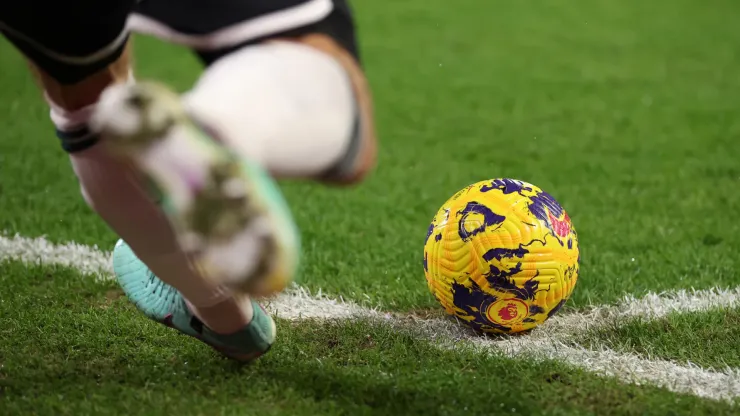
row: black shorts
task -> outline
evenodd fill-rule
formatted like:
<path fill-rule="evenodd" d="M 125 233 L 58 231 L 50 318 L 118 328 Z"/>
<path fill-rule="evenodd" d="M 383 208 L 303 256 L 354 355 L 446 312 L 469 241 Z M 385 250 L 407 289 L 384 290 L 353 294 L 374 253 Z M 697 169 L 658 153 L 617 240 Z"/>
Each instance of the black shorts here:
<path fill-rule="evenodd" d="M 26 56 L 48 74 L 62 84 L 73 84 L 82 80 L 118 59 L 124 48 L 130 32 L 143 33 L 192 48 L 207 65 L 236 49 L 274 37 L 293 36 L 310 33 L 322 33 L 332 37 L 359 60 L 351 11 L 345 0 L 65 0 L 0 0 L 0 31 Z"/>

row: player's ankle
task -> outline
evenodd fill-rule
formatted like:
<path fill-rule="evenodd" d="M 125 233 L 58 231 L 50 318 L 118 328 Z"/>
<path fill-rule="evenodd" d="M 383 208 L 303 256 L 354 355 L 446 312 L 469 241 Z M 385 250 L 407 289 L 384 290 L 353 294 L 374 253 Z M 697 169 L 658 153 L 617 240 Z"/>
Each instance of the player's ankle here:
<path fill-rule="evenodd" d="M 195 306 L 187 302 L 190 311 L 197 317 L 210 329 L 216 333 L 224 335 L 232 334 L 240 331 L 252 321 L 254 312 L 251 301 L 246 297 L 233 297 L 211 306 Z"/>

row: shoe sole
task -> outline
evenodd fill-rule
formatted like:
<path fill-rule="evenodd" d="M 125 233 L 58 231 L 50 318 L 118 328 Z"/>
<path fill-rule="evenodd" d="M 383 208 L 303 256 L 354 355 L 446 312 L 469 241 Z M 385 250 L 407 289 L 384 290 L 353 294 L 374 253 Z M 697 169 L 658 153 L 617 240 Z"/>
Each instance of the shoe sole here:
<path fill-rule="evenodd" d="M 103 133 L 110 149 L 131 161 L 152 185 L 183 249 L 189 254 L 204 276 L 217 285 L 224 285 L 237 292 L 259 297 L 269 296 L 283 290 L 293 278 L 297 265 L 298 235 L 287 206 L 274 181 L 259 167 L 244 160 L 200 129 L 190 118 L 176 93 L 158 83 L 140 83 L 135 85 L 121 86 L 119 90 L 100 98 L 105 108 L 115 108 L 116 102 L 126 110 L 100 115 L 96 123 Z M 138 118 L 135 128 L 121 127 L 116 115 L 127 116 L 125 111 L 132 111 Z"/>
<path fill-rule="evenodd" d="M 208 340 L 201 336 L 190 334 L 181 330 L 174 325 L 172 321 L 172 315 L 168 314 L 164 318 L 160 319 L 151 318 L 155 321 L 169 328 L 176 330 L 185 335 L 193 338 L 207 345 L 227 358 L 244 363 L 249 363 L 266 354 L 271 349 L 272 344 L 262 351 L 256 351 L 249 353 L 242 353 L 236 352 L 231 348 L 223 347 L 210 342 Z M 275 334 L 277 330 L 274 319 L 270 319 L 270 329 L 273 334 Z"/>

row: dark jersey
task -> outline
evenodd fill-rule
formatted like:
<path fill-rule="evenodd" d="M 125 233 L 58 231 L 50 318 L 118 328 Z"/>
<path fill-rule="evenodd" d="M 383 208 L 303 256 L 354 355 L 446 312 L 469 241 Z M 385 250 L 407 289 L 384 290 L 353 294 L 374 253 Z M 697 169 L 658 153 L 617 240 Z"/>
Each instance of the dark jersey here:
<path fill-rule="evenodd" d="M 323 33 L 332 37 L 357 57 L 354 28 L 350 10 L 345 0 L 69 0 L 62 2 L 51 0 L 25 0 L 18 2 L 0 2 L 0 31 L 21 51 L 47 73 L 61 83 L 73 84 L 98 71 L 117 59 L 122 52 L 131 31 L 155 36 L 167 41 L 191 47 L 207 65 L 239 47 L 276 37 L 294 36 L 309 33 Z"/>

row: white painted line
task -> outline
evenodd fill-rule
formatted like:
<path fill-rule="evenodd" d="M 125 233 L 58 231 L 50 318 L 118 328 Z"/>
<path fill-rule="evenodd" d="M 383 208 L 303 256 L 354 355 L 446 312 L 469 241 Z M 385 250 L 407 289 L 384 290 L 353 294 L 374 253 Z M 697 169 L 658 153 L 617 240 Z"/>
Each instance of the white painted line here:
<path fill-rule="evenodd" d="M 731 401 L 740 395 L 740 374 L 732 371 L 722 372 L 706 370 L 696 366 L 683 365 L 660 359 L 646 359 L 630 353 L 620 353 L 605 348 L 601 350 L 589 350 L 584 348 L 570 346 L 557 342 L 538 342 L 520 342 L 516 345 L 509 345 L 508 353 L 515 355 L 524 354 L 561 361 L 599 375 L 612 376 L 624 382 L 640 385 L 647 383 L 678 393 L 684 393 L 710 399 Z"/>
<path fill-rule="evenodd" d="M 109 279 L 113 278 L 113 272 L 110 252 L 102 251 L 97 248 L 73 243 L 55 244 L 43 237 L 31 238 L 18 235 L 10 236 L 0 234 L 0 261 L 9 260 L 19 261 L 30 264 L 37 264 L 56 265 L 74 268 L 84 273 L 98 278 Z M 362 307 L 354 303 L 325 296 L 320 293 L 312 295 L 305 289 L 295 286 L 288 291 L 265 303 L 265 307 L 271 312 L 281 318 L 290 320 L 307 319 L 347 319 L 355 317 L 377 315 L 372 309 Z"/>
<path fill-rule="evenodd" d="M 564 342 L 558 337 L 552 337 L 552 331 L 538 330 L 532 331 L 529 335 L 513 337 L 485 337 L 474 334 L 465 327 L 451 320 L 439 319 L 432 319 L 414 323 L 413 327 L 407 327 L 421 337 L 434 340 L 443 348 L 456 349 L 467 346 L 481 353 L 497 353 L 501 352 L 510 357 L 527 357 L 540 360 L 551 359 L 603 376 L 614 377 L 621 381 L 639 385 L 648 384 L 664 388 L 673 392 L 690 394 L 707 399 L 732 401 L 740 396 L 740 371 L 736 369 L 728 369 L 724 371 L 707 370 L 694 365 L 683 365 L 660 359 L 647 359 L 634 354 L 618 352 L 606 348 L 590 349 Z"/>
<path fill-rule="evenodd" d="M 74 268 L 86 274 L 102 277 L 111 275 L 112 267 L 109 254 L 101 251 L 96 246 L 92 247 L 75 243 L 55 244 L 42 237 L 34 238 L 28 238 L 17 235 L 10 237 L 0 234 L 0 260 L 15 260 L 30 264 L 50 264 Z"/>
<path fill-rule="evenodd" d="M 638 318 L 645 321 L 661 318 L 673 313 L 683 313 L 704 311 L 714 309 L 740 307 L 740 287 L 731 289 L 681 290 L 666 292 L 660 294 L 650 293 L 641 298 L 626 296 L 614 305 L 597 306 L 581 312 L 556 315 L 545 324 L 534 331 L 543 331 L 547 336 L 562 338 L 580 334 L 592 329 L 622 322 L 626 320 Z"/>
<path fill-rule="evenodd" d="M 362 307 L 352 302 L 328 297 L 320 293 L 313 295 L 303 288 L 295 287 L 266 303 L 266 308 L 280 318 L 292 320 L 313 319 L 341 319 L 366 318 L 379 319 L 398 327 L 410 330 L 427 340 L 436 341 L 443 348 L 453 348 L 460 343 L 476 348 L 483 352 L 502 352 L 510 356 L 525 355 L 532 358 L 557 360 L 602 375 L 613 376 L 626 382 L 638 384 L 647 383 L 659 386 L 675 392 L 691 394 L 709 399 L 732 399 L 740 397 L 740 371 L 729 369 L 723 372 L 706 370 L 692 365 L 682 365 L 662 360 L 650 360 L 631 354 L 620 353 L 606 349 L 590 350 L 565 344 L 568 338 L 593 328 L 631 318 L 655 319 L 673 312 L 681 313 L 715 308 L 740 306 L 740 288 L 725 290 L 720 289 L 681 291 L 648 295 L 642 298 L 627 297 L 614 306 L 595 307 L 588 311 L 558 315 L 526 336 L 493 338 L 479 336 L 450 319 L 423 319 L 399 316 Z M 111 278 L 110 253 L 74 243 L 54 244 L 42 237 L 28 238 L 17 235 L 10 237 L 0 235 L 0 260 L 15 260 L 36 264 L 51 264 L 77 268 L 84 273 L 105 278 Z"/>
<path fill-rule="evenodd" d="M 380 312 L 360 306 L 353 302 L 329 297 L 322 294 L 311 295 L 309 291 L 301 287 L 295 285 L 288 290 L 280 294 L 273 299 L 264 303 L 265 308 L 277 317 L 288 320 L 318 319 L 329 320 L 338 320 L 362 318 L 370 318 L 382 316 Z"/>
<path fill-rule="evenodd" d="M 646 383 L 665 388 L 674 392 L 691 394 L 705 398 L 719 400 L 732 400 L 740 395 L 740 374 L 735 371 L 718 372 L 703 369 L 697 366 L 683 365 L 660 359 L 645 359 L 634 354 L 617 352 L 608 349 L 594 350 L 566 345 L 558 341 L 538 339 L 534 342 L 520 340 L 495 345 L 511 355 L 523 354 L 536 357 L 554 359 L 600 375 L 613 376 L 624 382 L 641 385 Z M 478 344 L 484 348 L 491 348 L 490 344 L 483 341 Z"/>

